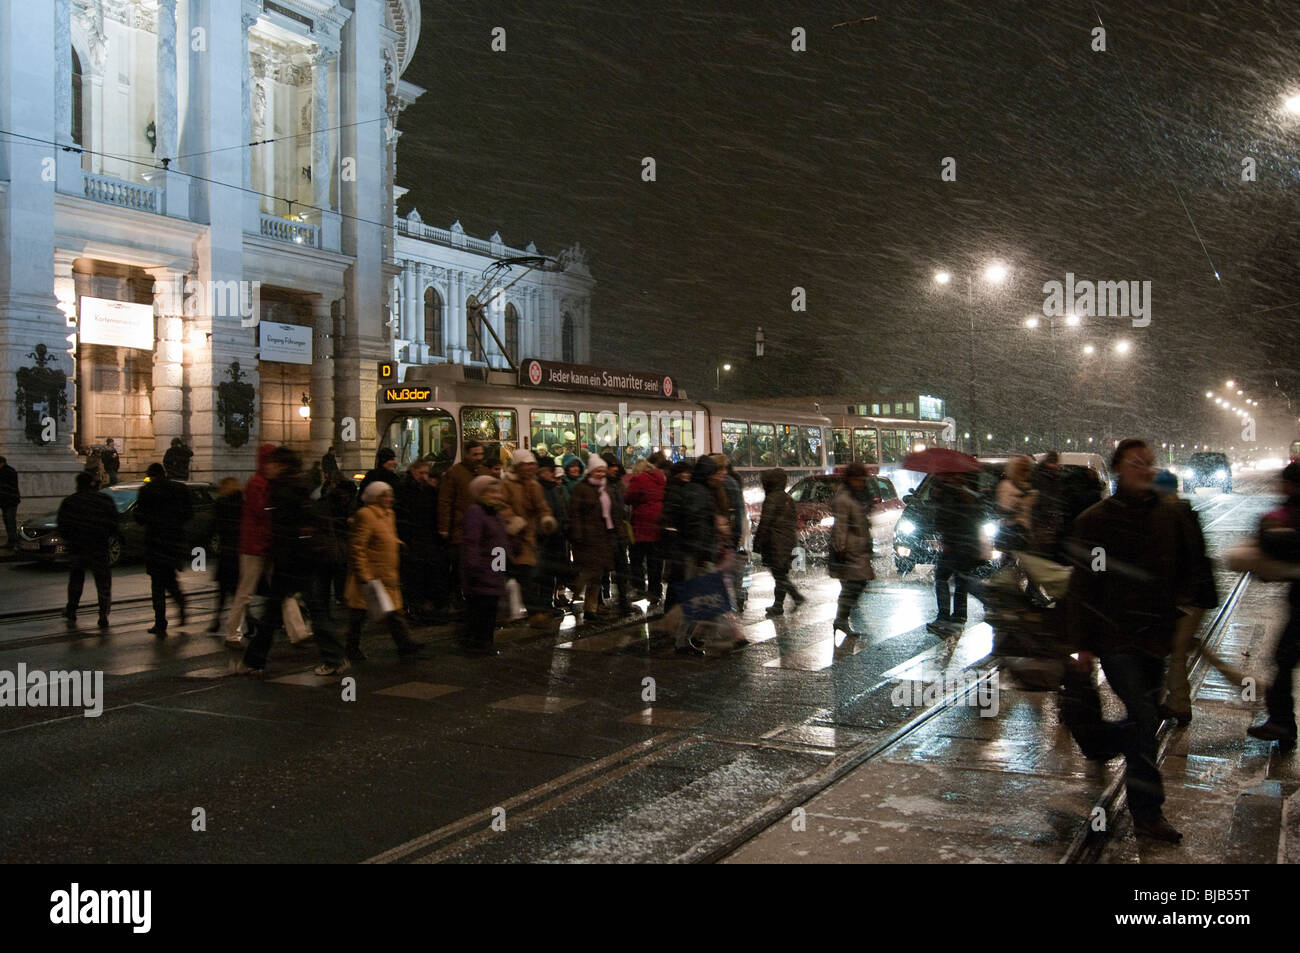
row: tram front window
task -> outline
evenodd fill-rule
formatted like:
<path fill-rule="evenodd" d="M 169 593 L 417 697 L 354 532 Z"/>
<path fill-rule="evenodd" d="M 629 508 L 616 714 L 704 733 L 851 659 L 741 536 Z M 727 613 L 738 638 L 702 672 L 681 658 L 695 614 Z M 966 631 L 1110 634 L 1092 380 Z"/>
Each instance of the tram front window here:
<path fill-rule="evenodd" d="M 515 410 L 511 408 L 467 407 L 461 410 L 462 440 L 476 440 L 485 445 L 485 462 L 490 465 L 494 461 L 507 462 L 519 445 Z"/>
<path fill-rule="evenodd" d="M 439 411 L 398 417 L 391 421 L 384 436 L 383 446 L 389 447 L 397 454 L 398 468 L 405 469 L 416 460 L 426 456 L 437 463 L 449 464 L 454 460 L 456 451 L 455 427 L 452 415 Z"/>

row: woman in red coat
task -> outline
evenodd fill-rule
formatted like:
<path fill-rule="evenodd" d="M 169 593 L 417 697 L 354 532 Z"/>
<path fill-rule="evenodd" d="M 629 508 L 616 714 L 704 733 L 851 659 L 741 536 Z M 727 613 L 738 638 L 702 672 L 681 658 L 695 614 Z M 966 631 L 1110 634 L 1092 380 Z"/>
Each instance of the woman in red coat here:
<path fill-rule="evenodd" d="M 650 610 L 656 608 L 662 603 L 662 584 L 664 557 L 660 547 L 661 535 L 660 527 L 666 484 L 666 475 L 656 462 L 656 458 L 664 459 L 662 453 L 656 453 L 650 460 L 638 462 L 634 467 L 625 491 L 624 500 L 632 509 L 631 522 L 633 533 L 633 542 L 630 549 L 630 574 L 635 591 L 633 599 L 648 598 Z M 647 571 L 649 584 L 647 589 Z"/>

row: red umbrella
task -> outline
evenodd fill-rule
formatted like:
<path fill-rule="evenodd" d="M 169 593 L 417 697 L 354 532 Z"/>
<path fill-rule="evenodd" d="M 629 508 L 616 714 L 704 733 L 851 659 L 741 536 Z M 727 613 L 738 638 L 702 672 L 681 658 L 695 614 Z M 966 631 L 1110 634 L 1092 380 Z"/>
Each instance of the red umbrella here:
<path fill-rule="evenodd" d="M 983 468 L 975 457 L 957 451 L 941 448 L 929 448 L 922 451 L 911 453 L 904 458 L 902 465 L 904 469 L 931 474 L 948 473 L 967 473 L 978 472 Z"/>

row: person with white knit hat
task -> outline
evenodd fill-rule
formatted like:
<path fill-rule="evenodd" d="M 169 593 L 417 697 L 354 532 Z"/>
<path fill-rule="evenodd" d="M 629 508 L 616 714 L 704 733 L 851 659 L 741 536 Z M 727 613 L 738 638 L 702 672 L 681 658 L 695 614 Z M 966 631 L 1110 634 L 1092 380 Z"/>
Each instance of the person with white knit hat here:
<path fill-rule="evenodd" d="M 417 654 L 423 645 L 412 638 L 403 615 L 400 572 L 400 552 L 402 543 L 398 535 L 393 507 L 394 493 L 392 486 L 380 479 L 368 484 L 361 496 L 361 506 L 354 517 L 350 545 L 351 550 L 350 571 L 345 588 L 345 598 L 350 610 L 347 649 L 348 658 L 358 662 L 366 658 L 360 643 L 367 607 L 377 605 L 383 608 L 383 619 L 401 655 L 409 657 Z"/>
<path fill-rule="evenodd" d="M 574 593 L 585 590 L 584 609 L 584 622 L 599 620 L 600 582 L 603 574 L 615 568 L 615 539 L 614 500 L 607 487 L 607 463 L 600 456 L 593 454 L 589 457 L 587 474 L 574 486 L 570 500 L 569 531 L 577 574 Z"/>
<path fill-rule="evenodd" d="M 513 452 L 511 469 L 501 482 L 507 507 L 504 512 L 508 531 L 516 537 L 518 545 L 517 555 L 511 560 L 510 574 L 520 587 L 523 600 L 529 615 L 529 625 L 535 628 L 545 628 L 560 621 L 551 609 L 549 586 L 544 593 L 537 587 L 538 537 L 552 534 L 558 530 L 558 523 L 546 501 L 544 490 L 537 478 L 538 465 L 533 453 L 523 448 Z"/>

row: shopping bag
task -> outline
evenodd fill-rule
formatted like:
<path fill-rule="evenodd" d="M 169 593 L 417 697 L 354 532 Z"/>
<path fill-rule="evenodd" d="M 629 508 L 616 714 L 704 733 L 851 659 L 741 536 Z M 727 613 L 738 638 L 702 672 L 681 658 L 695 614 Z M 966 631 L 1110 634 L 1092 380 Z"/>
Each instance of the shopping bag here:
<path fill-rule="evenodd" d="M 369 618 L 373 620 L 381 620 L 396 609 L 381 580 L 376 578 L 369 581 L 366 585 L 366 596 Z"/>
<path fill-rule="evenodd" d="M 508 599 L 508 606 L 509 618 L 514 619 L 526 613 L 522 597 L 522 590 L 518 581 L 514 579 L 507 579 L 506 584 L 506 592 Z"/>
<path fill-rule="evenodd" d="M 686 619 L 695 622 L 709 620 L 733 609 L 724 572 L 715 571 L 677 584 L 677 597 Z"/>

